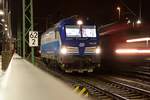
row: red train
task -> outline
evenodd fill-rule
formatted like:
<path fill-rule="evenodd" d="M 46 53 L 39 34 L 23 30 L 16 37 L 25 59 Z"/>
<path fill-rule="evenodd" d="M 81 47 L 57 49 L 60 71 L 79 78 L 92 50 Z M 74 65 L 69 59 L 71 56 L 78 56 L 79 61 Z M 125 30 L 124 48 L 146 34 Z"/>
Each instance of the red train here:
<path fill-rule="evenodd" d="M 116 65 L 122 66 L 127 64 L 130 65 L 137 65 L 139 66 L 144 64 L 150 61 L 150 25 L 148 24 L 139 24 L 131 23 L 133 24 L 121 23 L 117 23 L 101 28 L 100 29 L 100 34 L 101 40 L 100 40 L 102 51 L 102 63 L 108 66 L 113 66 L 111 65 L 118 66 Z"/>

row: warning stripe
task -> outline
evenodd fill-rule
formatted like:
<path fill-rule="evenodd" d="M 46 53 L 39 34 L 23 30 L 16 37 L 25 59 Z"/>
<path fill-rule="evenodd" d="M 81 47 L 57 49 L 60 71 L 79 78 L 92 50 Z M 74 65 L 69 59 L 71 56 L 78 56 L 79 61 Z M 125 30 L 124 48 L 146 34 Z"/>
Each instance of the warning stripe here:
<path fill-rule="evenodd" d="M 84 97 L 88 97 L 89 93 L 88 95 L 88 91 L 85 87 L 75 86 L 74 92 L 75 91 L 76 92 L 80 92 L 78 93 L 81 97 L 82 94 Z"/>
<path fill-rule="evenodd" d="M 79 95 L 82 95 L 85 91 L 86 93 L 86 88 L 83 88 L 79 93 Z"/>
<path fill-rule="evenodd" d="M 77 87 L 73 90 L 76 92 L 79 90 L 79 86 L 75 86 Z"/>
<path fill-rule="evenodd" d="M 88 92 L 83 96 L 88 97 Z"/>

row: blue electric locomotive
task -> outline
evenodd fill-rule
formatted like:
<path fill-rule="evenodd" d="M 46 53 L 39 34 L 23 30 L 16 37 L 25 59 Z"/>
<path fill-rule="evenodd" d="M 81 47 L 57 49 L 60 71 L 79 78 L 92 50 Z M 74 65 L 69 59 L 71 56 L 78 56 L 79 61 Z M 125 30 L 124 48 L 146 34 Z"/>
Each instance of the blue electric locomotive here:
<path fill-rule="evenodd" d="M 41 44 L 40 48 L 41 53 L 41 57 L 49 63 L 47 64 L 51 64 L 52 61 L 58 62 L 56 63 L 59 64 L 59 67 L 66 72 L 74 72 L 72 71 L 82 72 L 86 71 L 89 72 L 93 72 L 93 71 L 96 67 L 100 67 L 100 56 L 101 50 L 99 46 L 99 36 L 96 27 L 97 26 L 87 19 L 88 20 L 82 20 L 76 16 L 74 16 L 62 20 L 57 23 L 53 28 L 49 28 L 41 37 Z"/>

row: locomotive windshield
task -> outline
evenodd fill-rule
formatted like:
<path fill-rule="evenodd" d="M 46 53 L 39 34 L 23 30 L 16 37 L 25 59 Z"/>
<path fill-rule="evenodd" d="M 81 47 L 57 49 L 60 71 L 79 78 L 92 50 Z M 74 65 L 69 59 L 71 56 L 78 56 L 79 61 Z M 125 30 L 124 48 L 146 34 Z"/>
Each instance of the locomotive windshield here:
<path fill-rule="evenodd" d="M 82 36 L 85 37 L 96 37 L 96 27 L 94 26 L 83 26 L 82 29 Z"/>
<path fill-rule="evenodd" d="M 66 29 L 66 37 L 81 37 L 80 30 L 79 26 L 69 26 L 71 25 L 68 26 L 67 24 Z"/>
<path fill-rule="evenodd" d="M 83 27 L 72 25 L 66 25 L 65 29 L 66 33 L 66 37 L 96 37 L 96 26 L 81 26 Z"/>

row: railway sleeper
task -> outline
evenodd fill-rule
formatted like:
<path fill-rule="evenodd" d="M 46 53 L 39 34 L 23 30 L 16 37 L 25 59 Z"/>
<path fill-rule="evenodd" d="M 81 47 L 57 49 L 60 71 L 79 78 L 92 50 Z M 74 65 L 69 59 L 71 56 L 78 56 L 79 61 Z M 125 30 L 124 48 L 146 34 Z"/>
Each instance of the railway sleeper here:
<path fill-rule="evenodd" d="M 123 96 L 127 97 L 131 97 L 140 96 L 142 95 L 136 94 L 128 94 Z"/>
<path fill-rule="evenodd" d="M 109 98 L 111 97 L 104 95 L 106 96 L 99 96 L 98 98 L 101 100 L 112 100 L 112 98 Z"/>
<path fill-rule="evenodd" d="M 134 99 L 145 100 L 145 97 L 141 96 L 132 96 L 134 97 L 129 97 L 129 99 Z"/>

